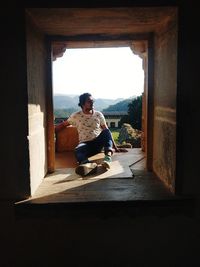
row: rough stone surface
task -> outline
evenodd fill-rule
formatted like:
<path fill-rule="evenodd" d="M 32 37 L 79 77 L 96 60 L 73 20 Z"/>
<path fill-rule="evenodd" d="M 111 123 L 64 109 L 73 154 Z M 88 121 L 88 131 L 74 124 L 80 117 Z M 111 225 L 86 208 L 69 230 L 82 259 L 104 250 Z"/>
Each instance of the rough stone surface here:
<path fill-rule="evenodd" d="M 133 128 L 132 127 L 130 124 L 124 123 L 122 126 L 122 127 L 119 134 L 118 140 L 120 144 L 127 143 L 131 144 L 133 148 L 137 148 L 141 147 L 141 131 L 138 130 Z"/>

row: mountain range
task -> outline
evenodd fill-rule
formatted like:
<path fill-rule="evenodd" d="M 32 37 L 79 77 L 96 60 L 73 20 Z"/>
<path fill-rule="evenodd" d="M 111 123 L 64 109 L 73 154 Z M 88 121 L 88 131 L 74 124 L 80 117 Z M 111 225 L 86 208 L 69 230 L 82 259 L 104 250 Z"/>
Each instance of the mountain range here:
<path fill-rule="evenodd" d="M 78 107 L 79 97 L 78 95 L 69 95 L 55 94 L 53 97 L 54 105 L 54 109 L 71 109 L 71 108 L 79 110 L 80 108 Z M 102 110 L 107 108 L 112 105 L 114 105 L 119 102 L 125 99 L 122 98 L 112 99 L 97 98 L 95 101 L 94 105 L 96 110 L 102 111 Z"/>

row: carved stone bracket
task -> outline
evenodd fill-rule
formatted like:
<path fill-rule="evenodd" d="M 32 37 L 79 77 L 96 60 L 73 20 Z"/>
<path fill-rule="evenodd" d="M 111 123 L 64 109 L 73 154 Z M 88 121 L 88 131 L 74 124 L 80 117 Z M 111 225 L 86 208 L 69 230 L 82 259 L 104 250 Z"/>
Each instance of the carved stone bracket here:
<path fill-rule="evenodd" d="M 147 43 L 146 41 L 142 41 L 138 40 L 140 41 L 133 41 L 130 47 L 133 53 L 139 56 L 143 59 L 147 51 Z"/>
<path fill-rule="evenodd" d="M 130 46 L 131 49 L 134 54 L 139 56 L 142 60 L 143 58 L 143 68 L 145 71 L 145 65 L 147 53 L 147 41 L 133 41 L 131 45 Z"/>
<path fill-rule="evenodd" d="M 57 42 L 52 44 L 53 60 L 54 62 L 58 57 L 62 57 L 66 50 L 67 46 L 68 45 L 64 42 Z"/>

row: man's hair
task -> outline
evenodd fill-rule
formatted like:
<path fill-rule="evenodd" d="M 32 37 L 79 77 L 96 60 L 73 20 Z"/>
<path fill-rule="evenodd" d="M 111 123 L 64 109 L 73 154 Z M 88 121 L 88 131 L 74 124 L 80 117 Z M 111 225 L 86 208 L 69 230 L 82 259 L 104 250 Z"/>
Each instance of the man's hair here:
<path fill-rule="evenodd" d="M 93 96 L 89 93 L 85 93 L 79 96 L 79 102 L 78 106 L 80 106 L 82 108 L 86 101 L 87 101 L 88 97 Z"/>

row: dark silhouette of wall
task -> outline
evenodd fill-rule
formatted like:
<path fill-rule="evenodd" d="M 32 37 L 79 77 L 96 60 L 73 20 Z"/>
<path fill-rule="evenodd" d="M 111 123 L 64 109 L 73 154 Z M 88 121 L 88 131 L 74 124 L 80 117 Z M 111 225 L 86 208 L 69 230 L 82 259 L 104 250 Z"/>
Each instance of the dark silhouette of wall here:
<path fill-rule="evenodd" d="M 198 140 L 200 135 L 199 122 L 200 107 L 199 102 L 199 55 L 198 51 L 200 46 L 198 38 L 199 27 L 198 26 L 199 10 L 193 1 L 115 1 L 116 5 L 126 6 L 143 4 L 154 5 L 177 4 L 179 8 L 178 57 L 177 120 L 177 166 L 179 181 L 179 188 L 195 198 L 194 214 L 190 216 L 186 214 L 174 213 L 159 216 L 159 214 L 130 216 L 120 215 L 100 216 L 96 214 L 90 218 L 93 213 L 92 209 L 84 215 L 78 216 L 42 218 L 40 214 L 34 213 L 30 215 L 17 218 L 14 205 L 18 188 L 23 191 L 24 182 L 20 184 L 21 178 L 29 174 L 29 170 L 26 166 L 29 159 L 27 139 L 28 132 L 27 93 L 25 27 L 24 7 L 31 6 L 32 2 L 20 3 L 21 8 L 16 8 L 15 4 L 6 8 L 1 9 L 1 70 L 1 131 L 1 163 L 0 194 L 1 200 L 0 204 L 1 218 L 0 233 L 1 251 L 0 266 L 84 266 L 200 266 L 199 251 L 200 232 L 199 225 L 199 209 L 200 205 L 199 198 L 200 189 L 199 168 L 199 147 Z M 107 1 L 103 3 L 99 1 L 86 2 L 85 6 L 89 6 L 112 5 L 114 2 Z M 75 5 L 84 6 L 80 1 L 68 1 L 69 6 Z M 58 6 L 60 2 L 50 1 L 48 6 Z M 40 5 L 42 4 L 47 7 L 45 1 L 40 1 Z"/>

